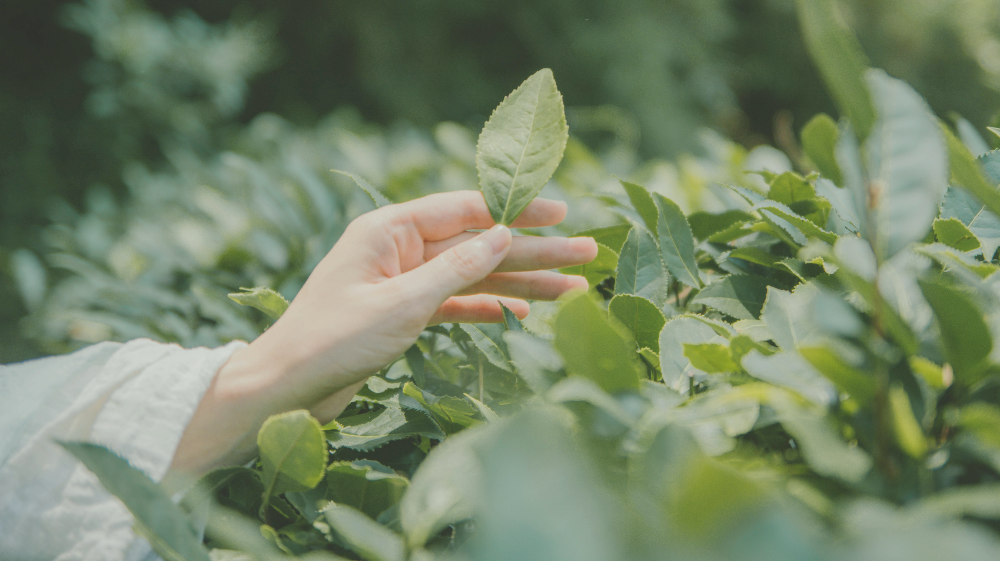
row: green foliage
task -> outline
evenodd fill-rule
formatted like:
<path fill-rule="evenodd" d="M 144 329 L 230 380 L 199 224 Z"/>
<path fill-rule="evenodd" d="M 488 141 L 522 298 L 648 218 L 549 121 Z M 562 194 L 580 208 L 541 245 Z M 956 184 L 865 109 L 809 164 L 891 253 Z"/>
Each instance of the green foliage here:
<path fill-rule="evenodd" d="M 993 155 L 974 159 L 907 84 L 865 67 L 853 40 L 835 20 L 832 3 L 799 3 L 810 48 L 845 115 L 839 126 L 823 117 L 807 126 L 806 152 L 820 173 L 796 173 L 786 160 L 748 171 L 746 153 L 721 142 L 701 178 L 678 161 L 684 180 L 662 183 L 656 165 L 636 170 L 622 192 L 597 157 L 571 139 L 549 185 L 584 215 L 563 231 L 592 236 L 600 243 L 596 262 L 567 271 L 586 275 L 592 289 L 552 304 L 536 303 L 524 324 L 507 314 L 503 324 L 431 326 L 403 356 L 370 378 L 337 420 L 322 428 L 302 411 L 270 419 L 260 433 L 260 463 L 210 474 L 203 480 L 216 503 L 252 519 L 262 535 L 288 556 L 328 553 L 364 560 L 621 559 L 882 559 L 888 551 L 905 559 L 995 558 L 1000 547 L 995 481 L 1000 475 L 1000 404 L 996 401 L 1000 359 L 1000 287 L 992 207 L 980 196 L 999 182 Z M 245 277 L 290 296 L 352 215 L 371 206 L 358 191 L 318 182 L 320 161 L 344 159 L 372 178 L 351 150 L 312 140 L 311 149 L 272 161 L 271 143 L 250 155 L 231 155 L 214 177 L 227 197 L 254 194 L 262 226 L 242 229 L 255 245 L 166 266 L 155 276 L 145 268 L 154 250 L 95 252 L 69 244 L 73 232 L 87 232 L 88 215 L 52 231 L 61 244 L 46 262 L 74 272 L 37 306 L 36 321 L 56 325 L 70 315 L 113 303 L 94 294 L 87 282 L 148 302 L 147 317 L 165 309 L 217 341 L 267 327 L 215 293 Z M 425 164 L 377 181 L 396 200 L 439 188 L 451 173 L 475 185 L 472 134 L 449 124 L 423 143 Z M 177 213 L 213 233 L 228 222 L 203 190 L 194 212 Z M 83 316 L 127 336 L 128 309 Z M 186 270 L 191 295 L 177 296 L 169 279 Z M 517 216 L 504 201 L 490 209 L 507 221 Z M 338 124 L 317 135 L 359 135 Z M 277 147 L 301 138 L 274 131 Z M 538 184 L 518 195 L 524 204 L 537 193 Z M 226 182 L 235 169 L 245 182 Z"/>
<path fill-rule="evenodd" d="M 229 294 L 228 297 L 239 304 L 252 307 L 262 312 L 270 318 L 275 320 L 280 317 L 289 306 L 289 302 L 282 296 L 270 288 L 263 287 L 250 288 L 242 288 L 243 292 Z"/>

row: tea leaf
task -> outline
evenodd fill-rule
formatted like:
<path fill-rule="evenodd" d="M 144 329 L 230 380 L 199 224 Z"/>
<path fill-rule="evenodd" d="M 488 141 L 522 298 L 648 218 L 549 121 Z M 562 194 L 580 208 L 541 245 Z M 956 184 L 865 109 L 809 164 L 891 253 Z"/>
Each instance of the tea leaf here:
<path fill-rule="evenodd" d="M 348 545 L 357 554 L 367 561 L 404 561 L 406 557 L 405 546 L 402 537 L 353 508 L 342 504 L 331 503 L 323 511 L 324 516 L 330 526 Z"/>
<path fill-rule="evenodd" d="M 373 187 L 369 182 L 359 175 L 344 171 L 338 170 L 331 170 L 332 172 L 340 174 L 352 179 L 355 183 L 372 201 L 376 208 L 381 208 L 393 204 L 389 199 L 385 197 L 382 193 Z"/>
<path fill-rule="evenodd" d="M 650 300 L 657 308 L 661 308 L 667 301 L 669 276 L 663 263 L 658 246 L 648 230 L 636 224 L 630 232 L 619 256 L 615 285 L 615 293 L 636 295 Z"/>
<path fill-rule="evenodd" d="M 964 252 L 968 252 L 980 247 L 980 242 L 976 236 L 959 220 L 955 218 L 949 218 L 947 219 L 936 219 L 933 224 L 933 230 L 938 241 L 948 246 Z"/>
<path fill-rule="evenodd" d="M 609 314 L 623 324 L 629 331 L 637 345 L 637 348 L 649 348 L 655 352 L 659 351 L 658 337 L 661 330 L 666 321 L 664 315 L 654 303 L 643 297 L 625 294 L 617 294 L 609 303 Z"/>
<path fill-rule="evenodd" d="M 657 232 L 659 217 L 657 207 L 649 191 L 640 185 L 622 180 L 619 180 L 626 192 L 633 206 L 643 221 L 647 229 L 651 232 L 655 239 Z"/>
<path fill-rule="evenodd" d="M 919 280 L 920 287 L 926 299 L 933 309 L 941 331 L 941 337 L 946 357 L 954 370 L 955 380 L 969 386 L 977 382 L 988 365 L 988 360 L 993 344 L 989 329 L 982 314 L 969 296 L 954 287 L 938 282 Z"/>
<path fill-rule="evenodd" d="M 377 462 L 368 460 L 334 462 L 328 466 L 325 479 L 327 491 L 324 498 L 355 508 L 372 518 L 377 518 L 381 513 L 399 502 L 409 486 L 409 481 L 389 468 Z"/>
<path fill-rule="evenodd" d="M 839 134 L 839 129 L 835 121 L 828 115 L 822 113 L 815 116 L 806 124 L 801 133 L 801 141 L 804 152 L 816 166 L 822 175 L 837 185 L 842 185 L 843 179 L 835 157 L 835 150 Z"/>
<path fill-rule="evenodd" d="M 590 295 L 585 293 L 577 296 L 565 303 L 555 319 L 555 336 L 554 345 L 561 355 L 569 372 L 592 380 L 609 393 L 627 389 L 636 389 L 642 377 L 633 352 L 628 348 L 626 342 L 610 323 L 605 315 L 592 299 Z"/>
<path fill-rule="evenodd" d="M 494 221 L 499 224 L 510 225 L 545 185 L 561 161 L 568 138 L 568 133 L 561 94 L 558 90 L 551 70 L 543 69 L 528 78 L 497 107 L 484 127 L 478 139 L 476 163 L 481 188 Z"/>
<path fill-rule="evenodd" d="M 945 128 L 945 136 L 948 142 L 951 159 L 952 186 L 947 189 L 941 208 L 941 218 L 957 218 L 981 241 L 984 256 L 987 260 L 991 260 L 1000 244 L 1000 218 L 998 214 L 1000 207 L 1000 195 L 997 191 L 1000 184 L 1000 152 L 996 151 L 990 152 L 974 161 L 958 140 Z"/>
<path fill-rule="evenodd" d="M 736 372 L 740 370 L 740 366 L 734 361 L 728 346 L 715 343 L 707 343 L 697 344 L 683 343 L 683 355 L 690 360 L 692 366 L 709 373 L 717 373 Z"/>
<path fill-rule="evenodd" d="M 262 312 L 272 319 L 276 320 L 287 310 L 289 303 L 283 296 L 272 289 L 267 287 L 257 287 L 253 288 L 240 288 L 245 292 L 237 293 L 229 293 L 228 297 L 239 304 L 252 307 Z"/>
<path fill-rule="evenodd" d="M 704 304 L 734 318 L 742 320 L 758 319 L 766 299 L 769 284 L 764 278 L 748 275 L 728 275 L 706 286 L 692 301 L 693 304 Z"/>
<path fill-rule="evenodd" d="M 693 288 L 701 288 L 702 285 L 695 257 L 694 241 L 690 227 L 683 213 L 676 203 L 664 197 L 657 192 L 653 196 L 659 211 L 658 233 L 660 250 L 665 266 L 676 279 Z"/>
<path fill-rule="evenodd" d="M 58 442 L 62 447 L 75 456 L 92 472 L 96 475 L 106 489 L 126 506 L 134 517 L 136 532 L 147 539 L 157 554 L 169 561 L 209 561 L 209 556 L 189 519 L 161 488 L 144 473 L 131 465 L 123 458 L 99 445 L 85 442 Z"/>
<path fill-rule="evenodd" d="M 322 480 L 325 473 L 326 461 L 326 442 L 319 422 L 303 409 L 272 416 L 266 420 L 259 431 L 257 440 L 265 489 L 264 494 L 265 506 L 272 496 L 287 492 L 305 491 L 316 487 Z"/>

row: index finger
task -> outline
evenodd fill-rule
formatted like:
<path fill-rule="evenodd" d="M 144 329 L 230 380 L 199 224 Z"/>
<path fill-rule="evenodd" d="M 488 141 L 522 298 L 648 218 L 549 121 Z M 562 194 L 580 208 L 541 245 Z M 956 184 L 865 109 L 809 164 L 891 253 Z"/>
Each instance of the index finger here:
<path fill-rule="evenodd" d="M 424 240 L 431 241 L 446 239 L 466 230 L 477 229 L 488 229 L 495 224 L 481 192 L 477 191 L 455 191 L 429 195 L 421 198 L 388 207 L 392 208 L 402 222 L 412 224 L 418 231 Z M 530 203 L 511 226 L 515 228 L 554 226 L 565 218 L 567 211 L 566 202 L 537 198 Z"/>

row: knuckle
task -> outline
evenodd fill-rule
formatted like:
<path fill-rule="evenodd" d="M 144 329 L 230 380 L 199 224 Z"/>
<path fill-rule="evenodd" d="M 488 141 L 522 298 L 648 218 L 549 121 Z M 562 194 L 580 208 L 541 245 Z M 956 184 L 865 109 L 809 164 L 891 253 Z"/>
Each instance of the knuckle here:
<path fill-rule="evenodd" d="M 471 282 L 477 280 L 484 275 L 482 270 L 488 258 L 486 254 L 486 248 L 482 247 L 482 244 L 474 243 L 463 243 L 442 254 L 441 257 L 450 268 L 464 280 Z"/>

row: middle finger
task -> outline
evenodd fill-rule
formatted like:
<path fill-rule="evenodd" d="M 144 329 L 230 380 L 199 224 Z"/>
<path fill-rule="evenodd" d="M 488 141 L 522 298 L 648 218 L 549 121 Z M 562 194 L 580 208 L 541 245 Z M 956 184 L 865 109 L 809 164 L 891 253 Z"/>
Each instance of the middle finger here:
<path fill-rule="evenodd" d="M 590 263 L 597 255 L 597 243 L 590 237 L 568 238 L 528 236 L 515 236 L 510 251 L 494 272 L 533 271 L 559 268 Z M 426 262 L 451 247 L 478 235 L 472 232 L 466 232 L 444 240 L 424 243 L 424 258 Z"/>

